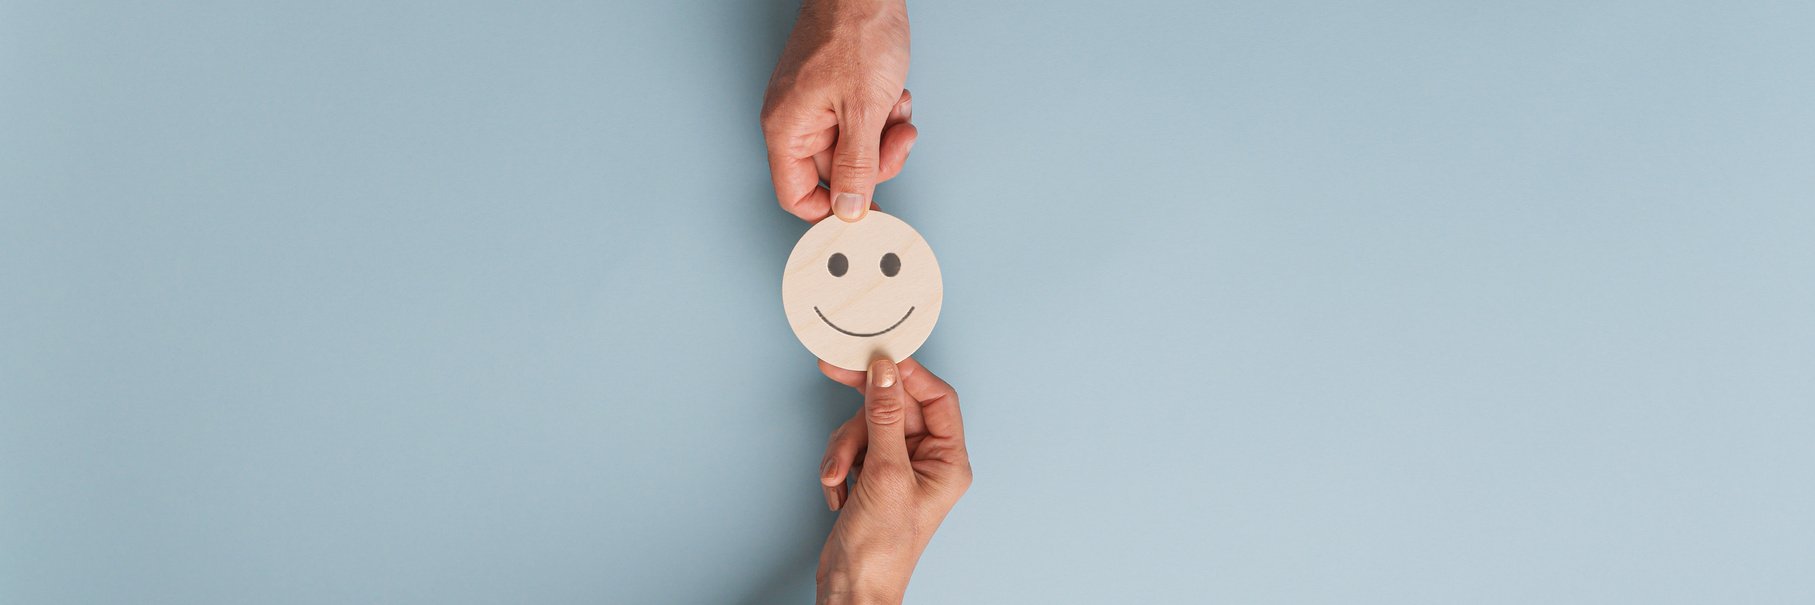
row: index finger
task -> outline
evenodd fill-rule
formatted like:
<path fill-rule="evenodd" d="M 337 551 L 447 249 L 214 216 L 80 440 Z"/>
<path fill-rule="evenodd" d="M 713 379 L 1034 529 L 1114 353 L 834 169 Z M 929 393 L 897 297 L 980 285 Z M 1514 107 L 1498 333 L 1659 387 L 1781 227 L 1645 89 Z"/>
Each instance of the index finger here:
<path fill-rule="evenodd" d="M 769 155 L 772 179 L 778 200 L 784 209 L 802 219 L 812 223 L 829 216 L 831 212 L 829 191 L 819 185 L 818 172 L 812 157 L 794 158 L 772 150 Z"/>
<path fill-rule="evenodd" d="M 954 439 L 963 442 L 963 423 L 957 395 L 952 387 L 912 358 L 902 361 L 898 366 L 904 388 L 911 397 L 920 402 L 920 414 L 929 434 L 937 437 Z"/>
<path fill-rule="evenodd" d="M 819 185 L 821 176 L 813 158 L 817 152 L 830 148 L 836 137 L 836 117 L 829 109 L 810 104 L 782 102 L 773 106 L 766 106 L 762 118 L 762 129 L 770 166 L 772 180 L 779 203 L 787 211 L 809 222 L 815 222 L 831 214 L 829 193 Z"/>

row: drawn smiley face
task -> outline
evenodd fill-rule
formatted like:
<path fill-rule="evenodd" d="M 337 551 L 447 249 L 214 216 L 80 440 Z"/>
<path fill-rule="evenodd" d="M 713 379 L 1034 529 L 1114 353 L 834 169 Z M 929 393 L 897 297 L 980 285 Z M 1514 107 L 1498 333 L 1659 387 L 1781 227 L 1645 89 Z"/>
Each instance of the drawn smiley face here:
<path fill-rule="evenodd" d="M 862 372 L 874 358 L 886 357 L 898 362 L 912 355 L 929 336 L 940 313 L 943 292 L 940 270 L 930 247 L 914 229 L 896 217 L 872 210 L 857 222 L 849 223 L 833 217 L 821 221 L 806 232 L 791 253 L 784 268 L 782 294 L 784 310 L 794 333 L 814 355 L 838 367 Z"/>

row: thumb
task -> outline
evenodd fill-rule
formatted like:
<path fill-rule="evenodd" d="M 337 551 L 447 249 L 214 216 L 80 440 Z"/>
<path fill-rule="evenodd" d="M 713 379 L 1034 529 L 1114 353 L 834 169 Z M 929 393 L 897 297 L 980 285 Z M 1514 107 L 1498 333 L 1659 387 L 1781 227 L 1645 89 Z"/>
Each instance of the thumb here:
<path fill-rule="evenodd" d="M 877 113 L 866 108 L 846 107 L 839 117 L 839 132 L 828 182 L 832 196 L 832 211 L 840 219 L 851 222 L 861 219 L 869 208 L 880 168 L 880 142 L 887 112 Z"/>
<path fill-rule="evenodd" d="M 906 445 L 905 428 L 908 405 L 914 405 L 905 392 L 896 364 L 885 358 L 873 362 L 869 368 L 865 390 L 864 416 L 869 440 L 864 466 L 867 474 L 880 470 L 889 473 L 893 469 L 906 470 L 911 468 Z"/>

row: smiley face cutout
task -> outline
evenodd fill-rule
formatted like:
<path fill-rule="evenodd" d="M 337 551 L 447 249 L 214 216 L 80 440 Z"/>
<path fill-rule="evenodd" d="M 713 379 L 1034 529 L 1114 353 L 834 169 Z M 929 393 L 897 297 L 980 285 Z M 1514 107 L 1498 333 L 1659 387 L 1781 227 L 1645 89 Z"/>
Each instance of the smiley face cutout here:
<path fill-rule="evenodd" d="M 896 217 L 873 210 L 853 224 L 834 217 L 820 221 L 805 233 L 789 256 L 783 273 L 782 296 L 785 314 L 795 335 L 817 357 L 839 368 L 864 371 L 871 361 L 884 356 L 897 363 L 913 354 L 929 336 L 939 316 L 943 292 L 940 270 L 930 247 L 913 228 Z"/>

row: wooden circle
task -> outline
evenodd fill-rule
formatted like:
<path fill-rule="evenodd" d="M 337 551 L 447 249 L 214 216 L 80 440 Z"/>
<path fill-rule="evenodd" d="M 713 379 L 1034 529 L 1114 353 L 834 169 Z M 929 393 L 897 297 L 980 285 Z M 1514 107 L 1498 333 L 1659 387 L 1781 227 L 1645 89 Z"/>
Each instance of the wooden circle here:
<path fill-rule="evenodd" d="M 841 368 L 864 372 L 871 361 L 884 356 L 898 363 L 913 354 L 929 336 L 939 316 L 943 293 L 941 273 L 931 248 L 913 228 L 896 217 L 873 210 L 852 224 L 832 216 L 819 222 L 805 233 L 789 256 L 783 272 L 782 301 L 791 329 L 808 350 L 824 361 Z"/>

